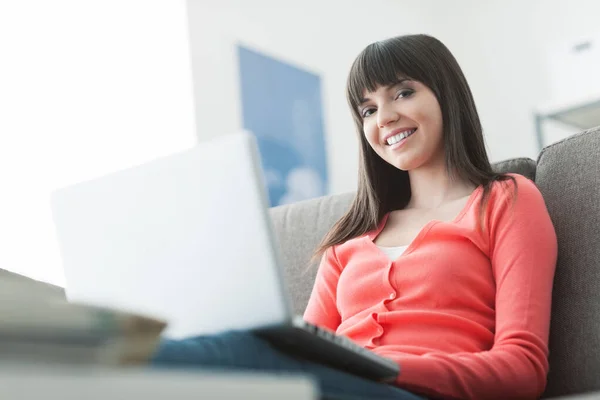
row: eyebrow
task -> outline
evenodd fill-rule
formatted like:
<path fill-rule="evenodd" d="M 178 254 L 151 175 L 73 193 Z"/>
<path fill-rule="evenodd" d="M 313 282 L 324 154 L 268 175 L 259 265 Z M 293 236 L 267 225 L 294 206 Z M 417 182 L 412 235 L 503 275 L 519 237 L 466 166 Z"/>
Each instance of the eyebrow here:
<path fill-rule="evenodd" d="M 409 82 L 413 80 L 412 79 L 406 78 L 402 78 L 396 82 L 387 86 L 388 89 L 401 84 L 405 82 Z M 358 105 L 360 106 L 369 101 L 370 101 L 370 99 L 365 97 L 366 98 L 361 98 Z"/>

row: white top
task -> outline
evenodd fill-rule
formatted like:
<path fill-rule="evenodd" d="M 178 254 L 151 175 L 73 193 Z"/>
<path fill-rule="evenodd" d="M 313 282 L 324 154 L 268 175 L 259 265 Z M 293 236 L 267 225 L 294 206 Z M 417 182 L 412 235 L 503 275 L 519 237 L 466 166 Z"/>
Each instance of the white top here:
<path fill-rule="evenodd" d="M 408 247 L 408 246 L 386 247 L 381 246 L 377 246 L 380 250 L 384 252 L 391 260 L 394 260 L 403 254 Z"/>

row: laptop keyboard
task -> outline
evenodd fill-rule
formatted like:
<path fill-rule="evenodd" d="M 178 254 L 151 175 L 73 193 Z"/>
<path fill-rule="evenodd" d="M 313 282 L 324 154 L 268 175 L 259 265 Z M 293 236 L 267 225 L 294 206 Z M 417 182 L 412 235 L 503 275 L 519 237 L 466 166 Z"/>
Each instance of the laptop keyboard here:
<path fill-rule="evenodd" d="M 375 360 L 380 363 L 383 362 L 388 363 L 391 367 L 396 367 L 396 362 L 381 357 L 369 350 L 362 347 L 346 337 L 338 335 L 331 331 L 306 322 L 303 318 L 300 317 L 295 319 L 294 324 L 314 334 L 349 350 Z"/>
<path fill-rule="evenodd" d="M 295 316 L 291 322 L 292 323 L 268 327 L 257 332 L 273 344 L 298 357 L 339 369 L 369 379 L 377 381 L 395 381 L 400 371 L 400 367 L 398 363 L 388 358 L 381 356 L 370 350 L 364 348 L 346 337 L 337 335 L 333 331 L 316 326 L 307 322 L 300 316 Z"/>

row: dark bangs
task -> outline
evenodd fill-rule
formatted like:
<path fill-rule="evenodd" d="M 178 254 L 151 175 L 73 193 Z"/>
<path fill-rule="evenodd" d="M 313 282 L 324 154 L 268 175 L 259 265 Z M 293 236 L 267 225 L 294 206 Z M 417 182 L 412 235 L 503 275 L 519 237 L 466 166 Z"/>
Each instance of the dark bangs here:
<path fill-rule="evenodd" d="M 376 90 L 380 86 L 388 86 L 397 83 L 400 79 L 407 78 L 413 80 L 421 81 L 418 76 L 418 71 L 414 71 L 414 62 L 411 63 L 411 55 L 408 54 L 404 46 L 400 46 L 392 40 L 385 40 L 387 41 L 376 42 L 369 45 L 358 55 L 351 68 L 347 82 L 347 98 L 350 106 L 355 117 L 361 119 L 358 112 L 358 108 L 364 96 L 365 91 L 371 92 Z"/>

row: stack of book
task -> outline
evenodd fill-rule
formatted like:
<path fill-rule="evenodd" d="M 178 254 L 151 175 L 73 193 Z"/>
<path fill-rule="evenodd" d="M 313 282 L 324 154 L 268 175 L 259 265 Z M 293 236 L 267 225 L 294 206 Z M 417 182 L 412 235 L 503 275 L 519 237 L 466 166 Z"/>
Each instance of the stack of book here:
<path fill-rule="evenodd" d="M 31 286 L 18 280 L 0 279 L 0 357 L 3 362 L 30 363 L 52 363 L 98 365 L 132 365 L 144 363 L 153 353 L 166 323 L 154 319 L 119 311 L 71 303 L 60 297 L 52 298 L 36 296 L 31 292 Z"/>

